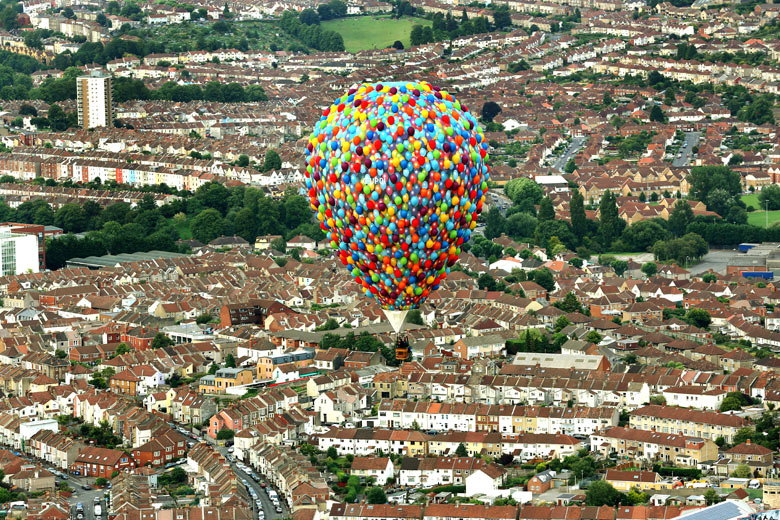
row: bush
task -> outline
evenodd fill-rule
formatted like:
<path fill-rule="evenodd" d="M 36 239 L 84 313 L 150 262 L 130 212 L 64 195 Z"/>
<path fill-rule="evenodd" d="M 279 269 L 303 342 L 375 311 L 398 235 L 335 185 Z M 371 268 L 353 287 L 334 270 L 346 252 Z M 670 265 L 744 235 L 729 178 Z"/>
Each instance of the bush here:
<path fill-rule="evenodd" d="M 429 492 L 433 493 L 450 492 L 454 494 L 465 493 L 466 489 L 465 485 L 447 485 L 435 487 L 430 489 Z"/>
<path fill-rule="evenodd" d="M 229 440 L 233 438 L 234 436 L 234 431 L 230 429 L 226 428 L 222 428 L 217 434 L 217 440 Z"/>
<path fill-rule="evenodd" d="M 95 482 L 95 486 L 98 487 L 103 487 L 107 485 L 109 480 L 103 477 L 98 477 Z"/>
<path fill-rule="evenodd" d="M 693 480 L 701 478 L 702 473 L 700 469 L 691 468 L 664 467 L 656 464 L 653 469 L 662 476 L 671 476 L 680 477 L 689 480 Z"/>

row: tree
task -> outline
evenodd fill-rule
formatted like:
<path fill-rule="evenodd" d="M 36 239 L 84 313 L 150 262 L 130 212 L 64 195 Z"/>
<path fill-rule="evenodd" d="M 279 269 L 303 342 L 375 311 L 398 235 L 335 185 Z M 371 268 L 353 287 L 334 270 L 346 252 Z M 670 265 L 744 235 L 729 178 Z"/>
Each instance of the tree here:
<path fill-rule="evenodd" d="M 69 121 L 68 116 L 60 106 L 56 104 L 52 104 L 49 108 L 48 115 L 48 122 L 52 130 L 59 131 L 67 129 L 69 125 Z"/>
<path fill-rule="evenodd" d="M 690 197 L 694 200 L 707 201 L 710 192 L 716 189 L 720 189 L 724 190 L 731 196 L 739 195 L 742 189 L 741 180 L 741 175 L 725 166 L 701 166 L 692 168 L 690 173 L 687 177 L 690 187 Z"/>
<path fill-rule="evenodd" d="M 658 105 L 654 105 L 650 111 L 649 118 L 650 122 L 658 122 L 663 123 L 666 121 L 666 117 L 662 109 Z"/>
<path fill-rule="evenodd" d="M 511 16 L 509 9 L 506 5 L 501 5 L 494 10 L 493 16 L 494 26 L 499 30 L 507 27 L 511 27 L 512 23 Z"/>
<path fill-rule="evenodd" d="M 542 268 L 531 272 L 533 280 L 533 281 L 542 287 L 549 292 L 555 291 L 555 281 L 551 271 L 546 268 Z M 531 278 L 529 275 L 529 279 Z"/>
<path fill-rule="evenodd" d="M 707 506 L 715 504 L 721 501 L 720 497 L 717 492 L 713 489 L 708 489 L 704 494 L 705 501 Z"/>
<path fill-rule="evenodd" d="M 422 326 L 424 325 L 424 322 L 421 313 L 419 309 L 414 309 L 408 312 L 406 321 L 411 324 L 414 324 Z"/>
<path fill-rule="evenodd" d="M 627 261 L 621 260 L 617 260 L 612 263 L 612 267 L 615 272 L 617 276 L 622 276 L 628 268 L 628 264 Z"/>
<path fill-rule="evenodd" d="M 284 253 L 286 252 L 286 243 L 284 239 L 282 238 L 276 238 L 272 240 L 271 240 L 270 244 L 271 248 L 279 252 Z"/>
<path fill-rule="evenodd" d="M 780 185 L 775 184 L 771 184 L 766 186 L 760 191 L 758 196 L 759 204 L 759 209 L 763 209 L 776 210 L 780 209 Z"/>
<path fill-rule="evenodd" d="M 703 309 L 692 308 L 687 312 L 685 316 L 685 320 L 692 325 L 699 328 L 706 329 L 708 328 L 711 322 L 711 317 L 709 312 Z"/>
<path fill-rule="evenodd" d="M 387 499 L 386 495 L 384 491 L 381 487 L 376 486 L 371 488 L 366 492 L 366 497 L 368 504 L 387 504 Z"/>
<path fill-rule="evenodd" d="M 267 172 L 268 171 L 277 170 L 281 168 L 282 164 L 281 159 L 278 153 L 275 150 L 271 149 L 266 152 L 264 160 L 263 167 L 263 171 Z"/>
<path fill-rule="evenodd" d="M 412 46 L 422 45 L 427 42 L 424 41 L 423 26 L 418 24 L 417 24 L 412 27 L 410 35 L 410 42 Z"/>
<path fill-rule="evenodd" d="M 548 195 L 541 200 L 537 217 L 539 222 L 550 221 L 555 220 L 555 211 L 551 200 Z"/>
<path fill-rule="evenodd" d="M 232 353 L 228 353 L 225 359 L 225 364 L 226 368 L 236 368 L 236 362 L 235 358 Z"/>
<path fill-rule="evenodd" d="M 484 103 L 482 109 L 481 114 L 483 119 L 487 122 L 492 122 L 497 115 L 502 111 L 501 107 L 494 101 L 489 101 Z"/>
<path fill-rule="evenodd" d="M 235 432 L 231 429 L 227 428 L 223 428 L 217 432 L 216 440 L 229 440 L 234 438 Z"/>
<path fill-rule="evenodd" d="M 648 262 L 643 264 L 641 268 L 642 273 L 649 278 L 653 276 L 657 273 L 658 268 L 656 263 L 652 262 Z"/>
<path fill-rule="evenodd" d="M 731 475 L 732 477 L 741 478 L 749 478 L 753 477 L 751 467 L 744 463 L 740 463 L 742 464 L 737 465 Z"/>
<path fill-rule="evenodd" d="M 506 196 L 512 200 L 515 205 L 521 207 L 521 211 L 533 211 L 533 206 L 540 203 L 544 195 L 542 188 L 534 181 L 525 177 L 511 179 L 504 186 L 504 192 Z"/>
<path fill-rule="evenodd" d="M 65 204 L 61 207 L 60 207 L 54 215 L 54 221 L 55 225 L 62 228 L 66 233 L 79 232 L 85 231 L 88 225 L 87 218 L 81 206 L 77 204 Z"/>
<path fill-rule="evenodd" d="M 575 162 L 574 158 L 570 158 L 566 164 L 564 168 L 565 173 L 571 174 L 572 173 L 576 170 L 577 166 Z"/>
<path fill-rule="evenodd" d="M 31 105 L 24 102 L 20 107 L 18 113 L 23 116 L 28 115 L 34 117 L 38 115 L 37 109 Z"/>
<path fill-rule="evenodd" d="M 712 283 L 716 282 L 718 279 L 717 274 L 709 272 L 711 273 L 705 273 L 702 277 L 702 281 L 706 282 L 707 283 Z"/>
<path fill-rule="evenodd" d="M 166 347 L 174 344 L 173 340 L 164 334 L 165 333 L 158 332 L 153 339 L 151 345 L 152 349 L 157 349 Z"/>
<path fill-rule="evenodd" d="M 662 225 L 653 220 L 642 220 L 626 228 L 623 233 L 621 238 L 625 245 L 633 251 L 647 251 L 658 241 L 667 238 L 667 231 Z"/>
<path fill-rule="evenodd" d="M 557 333 L 572 324 L 571 323 L 570 321 L 564 314 L 557 319 L 554 325 L 554 331 Z"/>
<path fill-rule="evenodd" d="M 615 196 L 609 191 L 605 191 L 601 198 L 599 206 L 600 212 L 599 229 L 599 233 L 603 247 L 608 250 L 614 241 L 622 231 L 626 223 L 619 216 Z"/>
<path fill-rule="evenodd" d="M 557 307 L 567 313 L 578 312 L 582 312 L 582 307 L 580 303 L 572 292 L 568 292 L 560 304 L 556 304 Z"/>
<path fill-rule="evenodd" d="M 572 231 L 577 239 L 581 242 L 586 235 L 588 228 L 588 223 L 584 205 L 584 198 L 576 188 L 572 192 L 569 206 Z"/>
<path fill-rule="evenodd" d="M 126 342 L 121 342 L 117 347 L 115 351 L 115 353 L 117 356 L 126 354 L 130 352 L 130 349 Z"/>
<path fill-rule="evenodd" d="M 205 244 L 222 235 L 224 228 L 223 218 L 219 211 L 213 208 L 209 208 L 202 211 L 192 219 L 190 226 L 191 231 L 194 238 Z"/>
<path fill-rule="evenodd" d="M 741 410 L 743 404 L 739 397 L 731 395 L 727 395 L 723 400 L 721 404 L 719 409 L 721 412 L 725 412 L 735 410 Z M 746 476 L 742 478 L 747 478 Z"/>
<path fill-rule="evenodd" d="M 393 48 L 399 50 L 404 50 L 404 46 L 402 42 L 400 40 L 396 40 L 392 45 Z"/>
<path fill-rule="evenodd" d="M 673 236 L 678 237 L 684 235 L 687 229 L 687 226 L 693 221 L 694 217 L 693 211 L 689 203 L 683 200 L 678 200 L 675 204 L 672 211 L 669 216 L 668 223 L 668 227 Z M 778 186 L 778 194 L 780 197 L 780 186 Z"/>
<path fill-rule="evenodd" d="M 500 236 L 504 231 L 506 220 L 503 216 L 500 209 L 496 206 L 492 206 L 487 213 L 486 220 L 486 227 L 484 232 L 484 236 L 489 239 L 492 239 Z"/>
<path fill-rule="evenodd" d="M 299 16 L 300 22 L 306 25 L 318 25 L 320 22 L 320 18 L 316 11 L 310 8 L 302 10 Z"/>
<path fill-rule="evenodd" d="M 455 454 L 459 457 L 464 457 L 468 456 L 468 452 L 464 444 L 460 442 L 458 446 L 457 446 Z"/>
<path fill-rule="evenodd" d="M 76 17 L 74 12 L 72 8 L 68 7 L 64 8 L 61 13 L 63 17 L 70 19 L 75 19 Z"/>
<path fill-rule="evenodd" d="M 326 454 L 327 457 L 334 460 L 338 458 L 338 453 L 335 447 L 332 446 L 327 449 Z"/>
<path fill-rule="evenodd" d="M 596 331 L 592 330 L 586 335 L 585 340 L 591 343 L 598 344 L 603 340 L 603 336 Z"/>
<path fill-rule="evenodd" d="M 598 480 L 600 481 L 593 482 L 586 491 L 586 504 L 589 506 L 619 506 L 622 494 L 618 491 L 610 484 L 603 480 Z"/>
<path fill-rule="evenodd" d="M 237 162 L 237 166 L 242 167 L 248 167 L 249 165 L 249 156 L 245 154 L 241 154 L 238 159 Z"/>
<path fill-rule="evenodd" d="M 649 401 L 650 404 L 659 405 L 664 405 L 666 404 L 666 400 L 664 396 L 662 395 L 652 395 L 654 396 L 650 396 Z"/>

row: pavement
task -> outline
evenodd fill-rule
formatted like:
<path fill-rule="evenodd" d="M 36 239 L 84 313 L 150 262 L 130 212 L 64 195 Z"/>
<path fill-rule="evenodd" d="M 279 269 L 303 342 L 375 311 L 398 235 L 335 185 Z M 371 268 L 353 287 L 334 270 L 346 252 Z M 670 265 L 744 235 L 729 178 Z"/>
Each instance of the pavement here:
<path fill-rule="evenodd" d="M 697 145 L 700 136 L 700 132 L 686 132 L 684 138 L 683 143 L 678 151 L 679 159 L 676 155 L 671 164 L 676 167 L 683 167 L 689 164 L 692 154 L 692 148 Z"/>
<path fill-rule="evenodd" d="M 702 259 L 700 262 L 686 269 L 692 274 L 699 274 L 707 271 L 711 269 L 717 272 L 725 272 L 728 260 L 733 256 L 740 254 L 737 250 L 710 250 Z"/>
<path fill-rule="evenodd" d="M 553 164 L 552 168 L 561 172 L 563 172 L 565 167 L 569 160 L 575 156 L 585 144 L 587 138 L 584 135 L 579 137 L 574 137 L 562 154 Z"/>

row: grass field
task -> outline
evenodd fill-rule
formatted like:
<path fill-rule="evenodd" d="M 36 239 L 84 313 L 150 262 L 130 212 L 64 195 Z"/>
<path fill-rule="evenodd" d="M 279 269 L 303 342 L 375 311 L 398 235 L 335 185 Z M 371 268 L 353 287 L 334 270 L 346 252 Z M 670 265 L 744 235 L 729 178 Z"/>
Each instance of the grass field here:
<path fill-rule="evenodd" d="M 752 212 L 748 213 L 748 223 L 755 226 L 761 227 L 765 227 L 767 222 L 767 216 L 765 211 L 761 210 L 759 210 Z M 780 210 L 774 211 L 768 211 L 768 222 L 769 226 L 776 222 L 780 221 Z"/>
<path fill-rule="evenodd" d="M 347 52 L 353 52 L 375 48 L 379 49 L 390 47 L 396 40 L 400 40 L 407 48 L 410 44 L 410 34 L 413 26 L 418 24 L 424 26 L 431 25 L 430 21 L 419 18 L 409 18 L 395 19 L 385 16 L 360 16 L 327 21 L 320 23 L 323 29 L 336 31 L 342 35 Z"/>
<path fill-rule="evenodd" d="M 759 207 L 758 193 L 751 193 L 753 194 L 743 195 L 741 199 L 747 206 L 751 206 L 758 209 Z"/>

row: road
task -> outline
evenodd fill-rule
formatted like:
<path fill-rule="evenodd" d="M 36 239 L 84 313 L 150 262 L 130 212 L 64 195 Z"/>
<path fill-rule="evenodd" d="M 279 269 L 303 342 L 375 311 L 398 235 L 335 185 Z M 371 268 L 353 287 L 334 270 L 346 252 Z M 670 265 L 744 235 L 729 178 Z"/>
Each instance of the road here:
<path fill-rule="evenodd" d="M 552 168 L 561 172 L 563 172 L 566 165 L 570 159 L 574 157 L 578 153 L 585 143 L 587 138 L 583 136 L 578 137 L 574 137 L 562 154 L 553 164 Z"/>
<path fill-rule="evenodd" d="M 686 132 L 685 134 L 683 143 L 680 148 L 677 157 L 676 155 L 671 164 L 676 167 L 681 167 L 686 166 L 689 164 L 692 154 L 692 148 L 697 145 L 700 136 L 700 132 Z"/>
<path fill-rule="evenodd" d="M 68 500 L 68 502 L 71 506 L 71 518 L 75 520 L 77 519 L 76 508 L 77 503 L 82 503 L 84 510 L 84 520 L 96 520 L 94 513 L 94 501 L 95 497 L 101 497 L 101 502 L 100 503 L 103 509 L 101 518 L 103 519 L 107 518 L 106 509 L 107 511 L 107 504 L 104 498 L 103 498 L 106 491 L 101 489 L 83 490 L 77 489 L 74 493 Z"/>
<path fill-rule="evenodd" d="M 282 513 L 276 513 L 275 508 L 265 490 L 246 473 L 239 468 L 234 460 L 229 462 L 240 479 L 245 480 L 250 489 L 254 490 L 262 504 L 266 520 L 274 520 L 289 517 L 288 510 L 280 493 L 280 501 L 283 510 Z M 227 455 L 227 448 L 221 447 L 215 448 L 224 455 Z M 261 481 L 267 481 L 261 477 Z"/>
<path fill-rule="evenodd" d="M 512 206 L 512 201 L 502 193 L 496 190 L 489 190 L 487 193 L 487 201 L 488 205 L 498 207 L 502 214 L 506 214 L 507 209 Z"/>
<path fill-rule="evenodd" d="M 221 446 L 214 446 L 214 449 L 225 456 L 238 478 L 246 481 L 246 485 L 255 492 L 263 507 L 264 517 L 265 520 L 272 520 L 290 517 L 287 508 L 280 495 L 280 500 L 282 503 L 282 513 L 276 513 L 275 509 L 267 493 L 260 487 L 259 483 L 255 482 L 252 478 L 238 467 L 235 460 L 227 459 L 228 452 L 228 448 Z M 189 438 L 191 442 L 199 442 L 204 439 L 196 436 L 186 429 L 177 430 Z M 251 499 L 252 510 L 254 519 L 258 517 L 258 513 L 255 501 Z M 180 428 L 174 423 L 168 423 L 175 428 Z"/>

